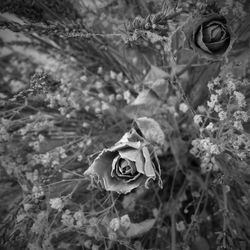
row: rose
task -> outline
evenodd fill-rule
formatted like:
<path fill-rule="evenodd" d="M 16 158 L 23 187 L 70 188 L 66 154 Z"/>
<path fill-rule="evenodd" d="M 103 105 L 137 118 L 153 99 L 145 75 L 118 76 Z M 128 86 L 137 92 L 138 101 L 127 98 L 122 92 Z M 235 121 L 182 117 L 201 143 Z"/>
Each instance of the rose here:
<path fill-rule="evenodd" d="M 151 160 L 150 148 L 150 144 L 132 128 L 131 131 L 127 133 L 113 146 L 102 151 L 87 170 L 85 171 L 84 175 L 97 176 L 99 180 L 107 191 L 115 191 L 119 193 L 127 193 L 136 188 L 142 185 L 148 186 L 149 179 L 158 179 L 158 182 L 161 186 L 160 171 L 157 159 L 154 163 L 152 158 Z"/>
<path fill-rule="evenodd" d="M 213 58 L 219 58 L 226 54 L 231 48 L 233 39 L 231 31 L 227 25 L 227 21 L 223 16 L 216 14 L 210 14 L 197 19 L 193 20 L 187 24 L 187 27 L 185 31 L 190 47 L 191 47 L 199 53 L 208 57 Z"/>

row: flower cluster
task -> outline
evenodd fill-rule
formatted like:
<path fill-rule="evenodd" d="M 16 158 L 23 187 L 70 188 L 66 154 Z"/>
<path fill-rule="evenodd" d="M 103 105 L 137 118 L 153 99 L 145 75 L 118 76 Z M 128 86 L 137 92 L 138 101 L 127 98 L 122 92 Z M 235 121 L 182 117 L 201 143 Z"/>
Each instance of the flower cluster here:
<path fill-rule="evenodd" d="M 51 167 L 53 168 L 59 166 L 62 159 L 64 159 L 67 157 L 65 149 L 62 147 L 58 147 L 56 148 L 43 154 L 31 154 L 29 155 L 30 165 L 34 166 L 38 164 L 42 164 L 45 167 Z"/>
<path fill-rule="evenodd" d="M 194 123 L 199 126 L 201 137 L 196 139 L 192 143 L 193 147 L 190 152 L 202 160 L 201 166 L 203 170 L 214 169 L 218 169 L 218 167 L 215 163 L 214 156 L 219 154 L 225 151 L 229 151 L 241 159 L 246 158 L 249 154 L 249 149 L 250 137 L 244 130 L 244 123 L 248 122 L 249 116 L 247 110 L 245 97 L 243 92 L 246 85 L 249 84 L 246 80 L 241 81 L 237 79 L 233 78 L 231 74 L 227 74 L 218 77 L 208 83 L 208 88 L 210 92 L 210 97 L 207 103 L 207 108 L 203 114 L 198 114 L 194 116 Z"/>

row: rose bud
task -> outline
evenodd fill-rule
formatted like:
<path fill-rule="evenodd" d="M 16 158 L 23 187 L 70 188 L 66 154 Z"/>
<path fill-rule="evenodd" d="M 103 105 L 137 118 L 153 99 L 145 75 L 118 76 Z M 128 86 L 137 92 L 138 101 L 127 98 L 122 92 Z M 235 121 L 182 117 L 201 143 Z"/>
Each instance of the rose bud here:
<path fill-rule="evenodd" d="M 226 19 L 222 16 L 218 14 L 211 14 L 200 17 L 200 19 L 195 19 L 188 23 L 184 32 L 186 34 L 188 45 L 201 55 L 214 59 L 219 59 L 227 54 L 232 47 L 233 39 L 232 33 L 230 29 L 227 25 Z"/>
<path fill-rule="evenodd" d="M 103 187 L 108 191 L 115 191 L 119 193 L 127 193 L 136 188 L 142 185 L 148 186 L 149 179 L 158 180 L 159 185 L 161 185 L 160 168 L 157 159 L 154 163 L 151 157 L 149 143 L 137 133 L 135 129 L 133 129 L 127 133 L 113 146 L 102 151 L 87 170 L 83 173 L 88 176 L 97 176 Z"/>

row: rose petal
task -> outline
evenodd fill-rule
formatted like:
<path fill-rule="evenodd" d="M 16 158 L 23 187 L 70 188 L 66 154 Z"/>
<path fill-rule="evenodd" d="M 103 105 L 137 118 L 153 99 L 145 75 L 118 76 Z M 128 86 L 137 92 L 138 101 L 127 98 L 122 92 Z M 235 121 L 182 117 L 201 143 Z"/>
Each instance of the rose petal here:
<path fill-rule="evenodd" d="M 140 177 L 142 177 L 145 181 L 146 177 L 144 176 L 140 173 L 139 173 L 134 176 L 134 177 L 127 180 L 125 181 L 128 183 L 132 182 L 139 178 Z"/>
<path fill-rule="evenodd" d="M 145 177 L 143 176 L 141 176 L 141 177 L 137 179 L 133 182 L 132 183 L 128 183 L 124 181 L 119 181 L 114 178 L 110 181 L 110 180 L 104 178 L 103 181 L 104 186 L 107 191 L 114 191 L 119 193 L 123 193 L 125 194 L 130 192 L 134 189 L 142 185 L 145 181 Z"/>
<path fill-rule="evenodd" d="M 146 147 L 143 147 L 142 150 L 145 161 L 144 168 L 145 175 L 148 177 L 153 177 L 154 180 L 156 176 L 155 174 L 154 167 L 153 167 L 149 151 L 148 150 Z"/>
<path fill-rule="evenodd" d="M 206 44 L 207 46 L 210 50 L 211 51 L 216 52 L 218 55 L 218 53 L 222 53 L 222 54 L 227 50 L 229 42 L 229 38 L 226 38 L 226 39 L 216 42 Z"/>
<path fill-rule="evenodd" d="M 116 176 L 116 172 L 115 174 L 116 170 L 116 166 L 120 158 L 120 155 L 119 154 L 113 159 L 112 164 L 111 176 L 114 177 Z"/>
<path fill-rule="evenodd" d="M 113 146 L 109 148 L 109 151 L 114 152 L 120 150 L 124 148 L 130 148 L 139 149 L 141 146 L 141 142 L 139 141 L 135 142 L 119 142 L 117 143 Z"/>
<path fill-rule="evenodd" d="M 121 157 L 122 158 L 130 160 L 135 162 L 136 168 L 139 173 L 145 174 L 143 167 L 145 162 L 145 161 L 142 154 L 141 150 L 127 149 L 122 149 L 118 151 L 118 152 Z"/>
<path fill-rule="evenodd" d="M 199 30 L 197 35 L 195 36 L 195 40 L 197 44 L 198 48 L 199 47 L 206 52 L 210 54 L 211 54 L 211 52 L 204 43 L 203 40 L 203 30 L 202 25 Z"/>

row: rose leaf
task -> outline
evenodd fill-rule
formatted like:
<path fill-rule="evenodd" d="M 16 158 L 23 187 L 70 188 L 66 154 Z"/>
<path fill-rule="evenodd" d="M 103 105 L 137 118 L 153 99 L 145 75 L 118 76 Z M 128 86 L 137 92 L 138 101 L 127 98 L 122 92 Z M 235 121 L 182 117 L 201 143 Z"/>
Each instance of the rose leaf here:
<path fill-rule="evenodd" d="M 150 230 L 151 230 L 156 220 L 157 219 L 148 219 L 138 223 L 131 223 L 129 228 L 126 232 L 125 237 L 129 238 L 133 238 L 146 233 Z"/>
<path fill-rule="evenodd" d="M 145 117 L 141 117 L 135 120 L 136 124 L 144 137 L 147 141 L 158 144 L 159 145 L 164 145 L 165 140 L 165 136 L 163 131 L 158 123 L 154 119 Z"/>
<path fill-rule="evenodd" d="M 159 99 L 159 98 L 152 90 L 148 89 L 146 90 L 144 90 L 141 92 L 139 94 L 133 102 L 125 107 L 123 111 L 129 118 L 135 119 L 138 117 L 142 116 L 146 116 L 154 114 L 156 114 L 161 104 L 161 102 Z"/>

